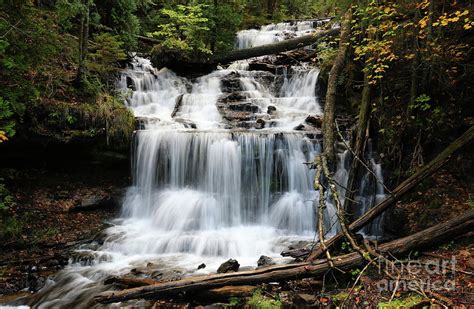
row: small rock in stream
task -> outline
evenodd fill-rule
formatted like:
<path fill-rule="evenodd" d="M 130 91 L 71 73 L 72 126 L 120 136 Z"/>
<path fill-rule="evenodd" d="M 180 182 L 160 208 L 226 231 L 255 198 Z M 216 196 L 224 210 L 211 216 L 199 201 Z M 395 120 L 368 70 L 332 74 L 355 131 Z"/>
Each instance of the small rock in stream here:
<path fill-rule="evenodd" d="M 276 264 L 275 263 L 271 257 L 266 256 L 262 255 L 257 262 L 258 267 L 263 267 L 268 266 Z"/>
<path fill-rule="evenodd" d="M 322 118 L 320 116 L 310 115 L 306 117 L 305 122 L 317 128 L 321 128 L 322 126 Z"/>
<path fill-rule="evenodd" d="M 257 118 L 256 125 L 256 129 L 263 129 L 265 126 L 265 122 L 264 120 L 259 118 L 258 120 Z"/>
<path fill-rule="evenodd" d="M 233 259 L 229 259 L 229 260 L 221 264 L 217 270 L 217 273 L 224 273 L 231 272 L 235 272 L 239 270 L 240 265 L 237 260 Z"/>
<path fill-rule="evenodd" d="M 203 263 L 199 265 L 197 269 L 199 270 L 202 269 L 206 268 L 206 264 Z"/>

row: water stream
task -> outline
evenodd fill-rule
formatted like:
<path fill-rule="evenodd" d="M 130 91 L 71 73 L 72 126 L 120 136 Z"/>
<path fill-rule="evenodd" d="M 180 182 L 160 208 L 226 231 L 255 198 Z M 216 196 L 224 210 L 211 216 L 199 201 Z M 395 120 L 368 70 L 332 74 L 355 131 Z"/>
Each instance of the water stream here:
<path fill-rule="evenodd" d="M 165 68 L 160 70 L 154 69 L 148 60 L 137 57 L 123 73 L 119 85 L 122 90 L 132 89 L 126 102 L 140 121 L 140 129 L 134 133 L 132 174 L 133 182 L 124 199 L 122 214 L 106 232 L 104 243 L 85 245 L 79 252 L 92 258 L 73 262 L 48 281 L 45 287 L 28 303 L 42 308 L 73 307 L 88 307 L 87 303 L 96 294 L 109 288 L 102 283 L 111 275 L 119 276 L 132 272 L 158 278 L 175 273 L 181 275 L 203 274 L 215 271 L 220 264 L 229 258 L 236 258 L 241 265 L 255 267 L 260 255 L 271 256 L 281 263 L 286 261 L 279 254 L 290 242 L 315 239 L 316 221 L 313 201 L 318 199 L 318 193 L 312 189 L 313 172 L 305 163 L 313 160 L 320 150 L 317 128 L 309 126 L 305 120 L 308 116 L 319 117 L 322 111 L 316 90 L 319 70 L 308 65 L 281 68 L 275 72 L 249 71 L 246 63 L 240 62 L 195 79 L 184 78 Z M 314 31 L 312 22 L 293 25 L 288 23 L 266 26 L 259 30 L 246 30 L 238 33 L 236 45 L 240 48 L 268 43 Z M 383 187 L 378 185 L 375 196 L 369 188 L 370 174 L 361 181 L 363 195 L 359 196 L 365 211 L 383 195 Z M 347 182 L 348 161 L 346 152 L 340 154 L 336 180 L 342 184 Z M 329 236 L 337 232 L 334 208 L 329 202 L 325 224 Z M 381 178 L 381 166 L 371 159 L 373 167 Z M 197 266 L 205 262 L 206 268 L 197 270 Z"/>

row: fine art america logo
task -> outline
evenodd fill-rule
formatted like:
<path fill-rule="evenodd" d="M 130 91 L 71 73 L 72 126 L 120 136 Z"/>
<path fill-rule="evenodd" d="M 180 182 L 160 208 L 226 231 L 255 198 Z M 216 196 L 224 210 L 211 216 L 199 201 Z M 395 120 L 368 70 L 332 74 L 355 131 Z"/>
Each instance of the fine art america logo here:
<path fill-rule="evenodd" d="M 408 260 L 402 261 L 398 260 L 392 263 L 383 263 L 379 261 L 379 273 L 389 274 L 390 279 L 383 279 L 376 284 L 379 291 L 392 291 L 397 290 L 402 291 L 406 290 L 431 291 L 447 291 L 456 289 L 456 257 L 452 256 L 450 260 L 443 260 L 439 259 L 423 262 L 419 260 Z"/>

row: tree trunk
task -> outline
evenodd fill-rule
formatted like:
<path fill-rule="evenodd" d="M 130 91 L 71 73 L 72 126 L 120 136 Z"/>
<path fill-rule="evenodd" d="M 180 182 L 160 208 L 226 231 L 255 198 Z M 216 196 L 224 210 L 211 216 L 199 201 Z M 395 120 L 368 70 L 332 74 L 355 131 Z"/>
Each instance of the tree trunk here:
<path fill-rule="evenodd" d="M 274 266 L 258 270 L 223 274 L 216 274 L 207 276 L 191 277 L 176 281 L 160 283 L 154 285 L 139 287 L 121 291 L 113 291 L 100 294 L 94 298 L 97 303 L 112 303 L 141 298 L 152 299 L 174 295 L 178 293 L 203 291 L 220 288 L 226 286 L 236 286 L 260 284 L 265 282 L 284 281 L 324 275 L 330 269 L 326 260 L 320 260 L 313 263 L 303 263 Z M 469 211 L 465 215 L 434 226 L 412 235 L 379 246 L 378 250 L 399 254 L 407 252 L 415 248 L 430 246 L 472 230 L 474 226 L 474 211 Z M 334 266 L 340 269 L 349 269 L 361 264 L 366 260 L 358 253 L 352 253 L 334 258 Z"/>
<path fill-rule="evenodd" d="M 371 86 L 368 77 L 369 73 L 365 72 L 364 75 L 364 84 L 361 103 L 359 111 L 358 124 L 353 150 L 352 161 L 349 171 L 347 186 L 344 202 L 344 208 L 348 215 L 348 221 L 351 222 L 354 214 L 354 205 L 353 201 L 357 190 L 357 181 L 359 169 L 359 160 L 363 160 L 364 152 L 366 141 L 368 124 L 370 113 L 370 106 Z"/>
<path fill-rule="evenodd" d="M 80 21 L 81 25 L 80 24 L 79 43 L 79 58 L 78 69 L 76 79 L 77 85 L 82 85 L 82 84 L 86 77 L 86 66 L 85 62 L 88 49 L 89 31 L 89 18 L 90 20 L 89 12 L 90 0 L 83 0 L 83 7 L 84 5 L 83 11 L 81 15 Z"/>
<path fill-rule="evenodd" d="M 334 150 L 334 142 L 335 138 L 334 127 L 334 119 L 338 78 L 343 70 L 348 47 L 350 31 L 350 25 L 352 17 L 351 9 L 349 9 L 344 16 L 344 18 L 341 27 L 340 37 L 338 53 L 329 74 L 328 84 L 326 96 L 326 100 L 324 109 L 323 128 L 323 144 L 324 154 L 331 163 L 334 162 L 335 157 Z"/>
<path fill-rule="evenodd" d="M 308 46 L 324 38 L 338 33 L 340 29 L 332 29 L 330 30 L 326 30 L 312 34 L 271 44 L 264 45 L 250 48 L 234 50 L 229 52 L 229 53 L 212 58 L 210 62 L 216 64 L 223 64 L 238 60 L 242 60 L 255 57 L 274 54 Z"/>
<path fill-rule="evenodd" d="M 448 162 L 452 155 L 470 143 L 474 140 L 474 126 L 469 129 L 460 137 L 453 142 L 434 159 L 399 185 L 388 197 L 372 208 L 361 217 L 348 226 L 352 232 L 358 231 L 384 212 L 388 208 L 396 202 L 397 200 L 423 180 L 431 175 L 435 172 L 447 162 Z M 340 240 L 345 236 L 341 233 L 339 233 L 325 242 L 326 246 L 329 247 Z M 322 250 L 317 249 L 311 253 L 308 259 L 310 261 L 314 260 L 323 254 Z"/>

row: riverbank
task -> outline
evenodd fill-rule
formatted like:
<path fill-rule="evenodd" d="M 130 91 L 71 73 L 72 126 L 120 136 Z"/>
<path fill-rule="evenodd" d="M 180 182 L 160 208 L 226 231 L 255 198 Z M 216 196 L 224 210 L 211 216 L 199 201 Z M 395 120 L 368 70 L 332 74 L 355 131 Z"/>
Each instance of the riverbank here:
<path fill-rule="evenodd" d="M 14 202 L 8 210 L 8 215 L 3 223 L 0 265 L 1 272 L 0 281 L 0 303 L 4 303 L 4 298 L 7 294 L 16 293 L 20 291 L 35 292 L 43 286 L 48 276 L 67 265 L 72 253 L 82 243 L 90 242 L 98 238 L 110 221 L 118 216 L 122 197 L 124 190 L 129 184 L 129 169 L 127 161 L 123 162 L 112 161 L 108 164 L 103 162 L 77 161 L 72 160 L 70 165 L 60 165 L 52 166 L 45 162 L 24 168 L 0 168 L 1 175 Z M 75 209 L 81 205 L 85 206 L 89 205 L 91 209 Z"/>

